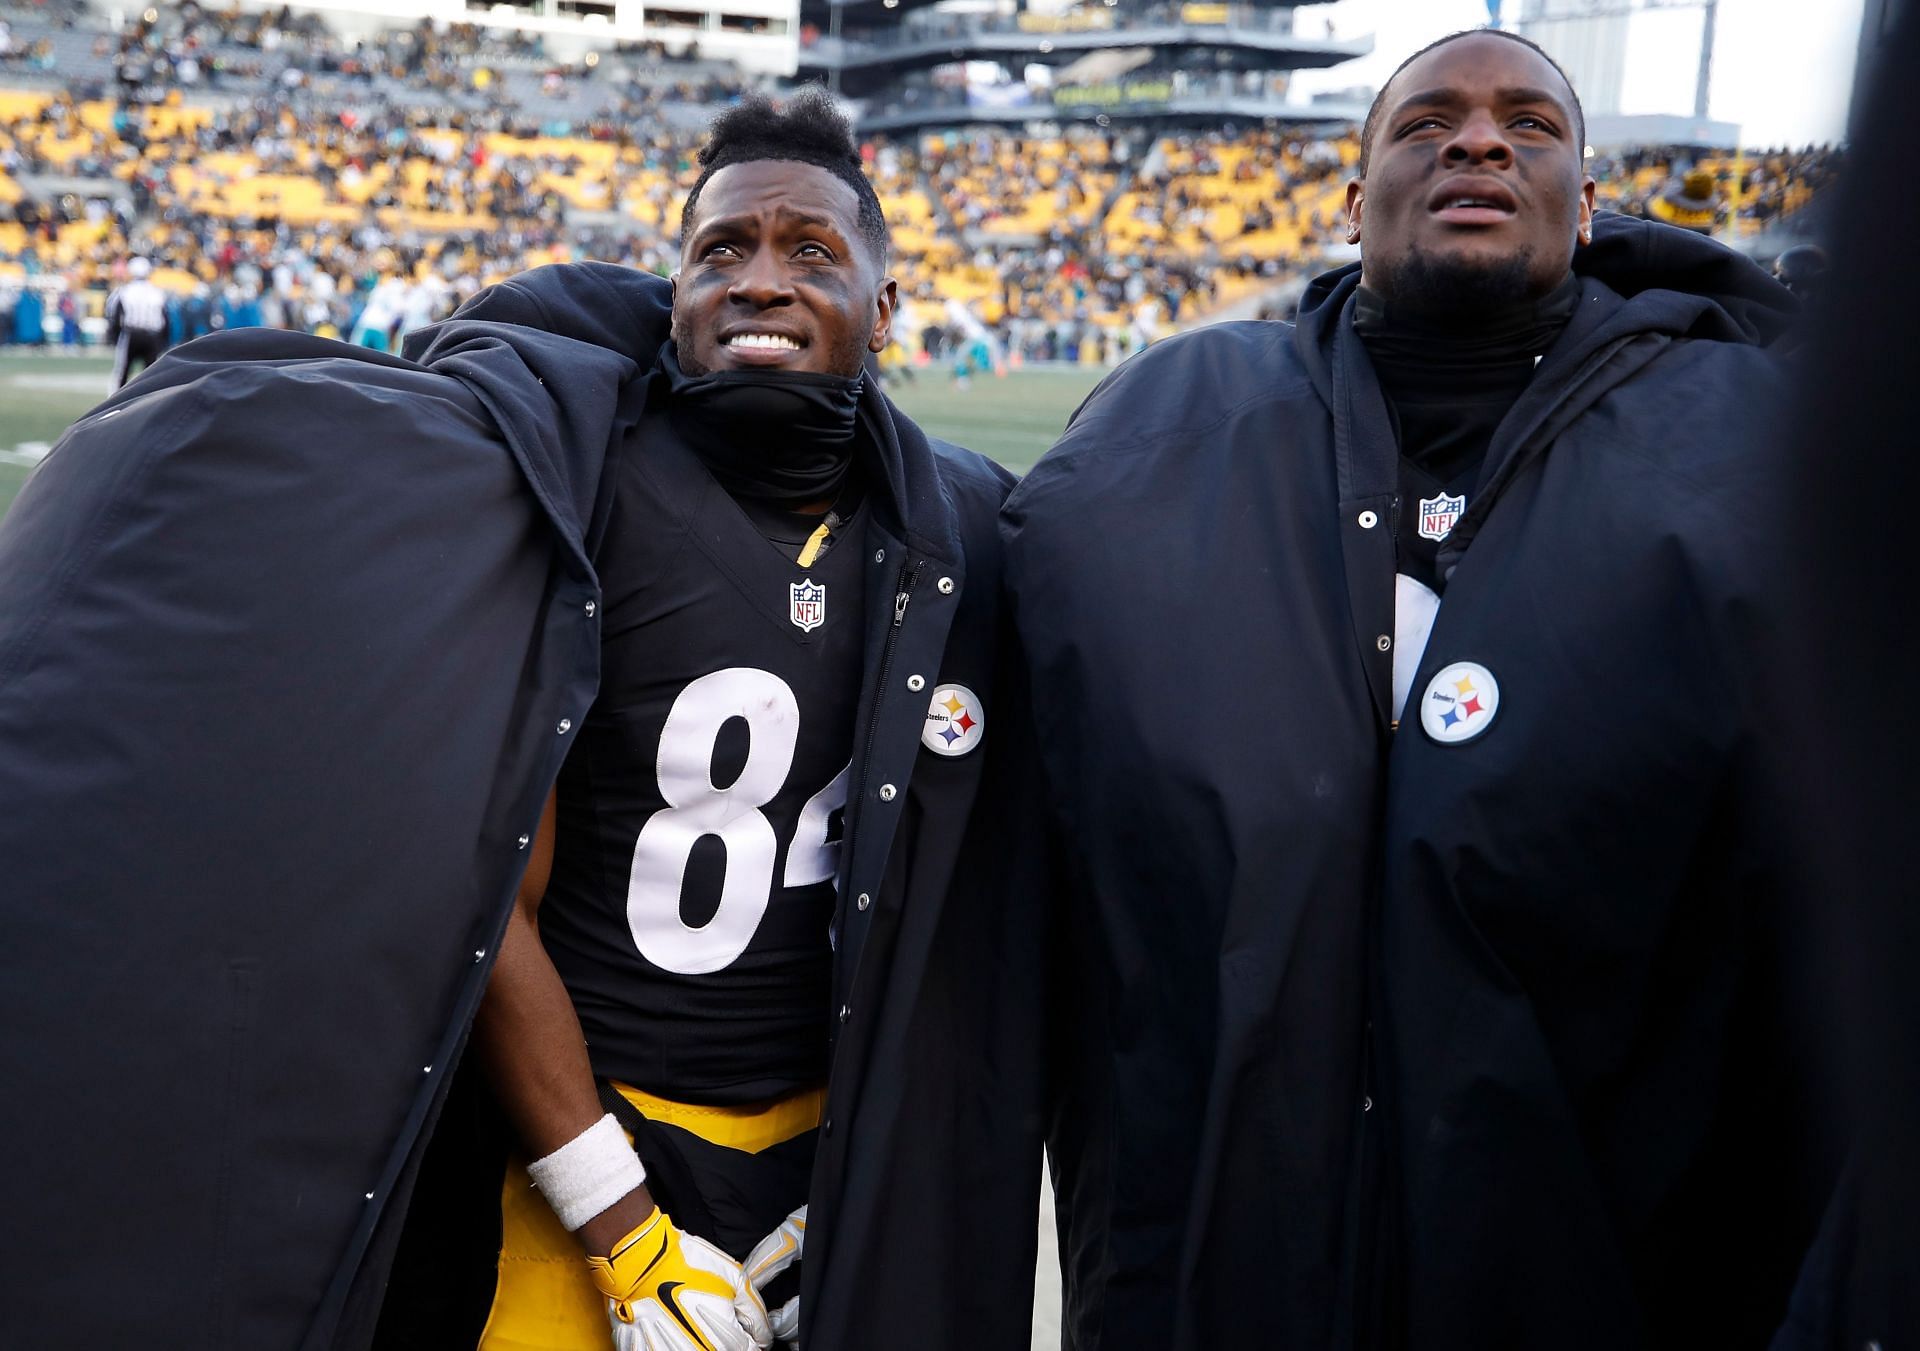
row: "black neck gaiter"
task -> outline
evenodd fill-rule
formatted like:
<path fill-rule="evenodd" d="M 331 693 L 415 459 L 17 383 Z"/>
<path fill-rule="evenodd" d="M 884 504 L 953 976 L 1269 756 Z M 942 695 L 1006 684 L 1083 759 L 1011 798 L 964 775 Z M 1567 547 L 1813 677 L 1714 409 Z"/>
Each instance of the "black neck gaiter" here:
<path fill-rule="evenodd" d="M 1567 325 L 1582 293 L 1578 279 L 1571 274 L 1545 297 L 1468 315 L 1408 311 L 1363 286 L 1356 291 L 1354 325 L 1391 399 L 1396 387 L 1436 387 L 1457 384 L 1464 375 L 1470 384 L 1504 382 L 1501 378 L 1519 372 L 1521 385 L 1532 372 L 1534 358 L 1544 353 Z"/>
<path fill-rule="evenodd" d="M 854 461 L 858 408 L 864 385 L 863 377 L 772 371 L 727 371 L 694 376 L 682 371 L 673 343 L 663 347 L 658 366 L 668 385 L 668 412 L 676 428 L 725 490 L 736 497 L 790 507 L 832 500 L 838 493 Z"/>
<path fill-rule="evenodd" d="M 1407 311 L 1362 286 L 1355 297 L 1354 330 L 1363 342 L 1393 419 L 1402 454 L 1446 482 L 1478 466 L 1500 422 L 1531 380 L 1536 361 L 1563 331 L 1579 301 L 1581 283 L 1571 275 L 1546 298 L 1458 316 Z"/>

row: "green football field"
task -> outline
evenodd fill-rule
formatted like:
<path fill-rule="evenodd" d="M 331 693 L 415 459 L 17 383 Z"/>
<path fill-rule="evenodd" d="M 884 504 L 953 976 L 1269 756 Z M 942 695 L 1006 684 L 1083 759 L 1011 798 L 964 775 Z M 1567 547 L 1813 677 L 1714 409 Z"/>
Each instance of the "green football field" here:
<path fill-rule="evenodd" d="M 38 455 L 61 435 L 67 425 L 105 398 L 110 391 L 111 359 L 91 356 L 71 358 L 28 354 L 0 353 L 0 513 L 10 504 Z"/>
<path fill-rule="evenodd" d="M 931 368 L 917 372 L 914 381 L 895 380 L 889 390 L 898 404 L 930 432 L 979 451 L 1023 473 L 1055 439 L 1071 413 L 1102 373 L 1092 369 L 1015 371 L 1004 378 L 975 377 L 967 389 L 957 388 L 946 370 Z M 111 362 L 106 358 L 0 353 L 0 513 L 4 513 L 35 461 L 69 424 L 109 394 Z"/>
<path fill-rule="evenodd" d="M 974 377 L 968 389 L 958 389 L 944 370 L 931 368 L 918 372 L 915 381 L 894 380 L 887 389 L 894 401 L 926 430 L 985 454 L 1018 473 L 1024 473 L 1058 437 L 1068 417 L 1106 372 L 1091 368 L 1014 371 L 1005 377 Z"/>

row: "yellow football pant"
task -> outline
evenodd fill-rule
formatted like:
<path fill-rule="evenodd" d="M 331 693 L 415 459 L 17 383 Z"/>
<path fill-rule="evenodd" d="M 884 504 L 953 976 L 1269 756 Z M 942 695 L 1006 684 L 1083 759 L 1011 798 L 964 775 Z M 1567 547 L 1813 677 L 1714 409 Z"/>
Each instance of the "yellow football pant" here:
<path fill-rule="evenodd" d="M 494 1302 L 480 1341 L 480 1351 L 613 1351 L 606 1301 L 590 1281 L 583 1251 L 577 1239 L 563 1228 L 531 1183 L 522 1156 L 510 1158 L 502 1188 L 502 1242 Z M 825 1089 L 813 1089 L 773 1103 L 732 1108 L 674 1103 L 616 1082 L 613 1087 L 646 1119 L 680 1128 L 715 1146 L 751 1155 L 806 1134 L 820 1123 Z"/>

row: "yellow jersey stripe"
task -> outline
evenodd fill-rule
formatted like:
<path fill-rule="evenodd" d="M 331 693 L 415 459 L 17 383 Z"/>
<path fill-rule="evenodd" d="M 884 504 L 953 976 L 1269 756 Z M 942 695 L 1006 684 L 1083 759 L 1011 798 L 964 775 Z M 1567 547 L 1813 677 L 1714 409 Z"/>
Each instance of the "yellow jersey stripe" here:
<path fill-rule="evenodd" d="M 820 1124 L 824 1106 L 824 1086 L 769 1103 L 734 1106 L 713 1106 L 676 1103 L 617 1081 L 611 1086 L 637 1111 L 649 1120 L 682 1128 L 708 1142 L 747 1153 L 756 1153 L 804 1134 Z"/>

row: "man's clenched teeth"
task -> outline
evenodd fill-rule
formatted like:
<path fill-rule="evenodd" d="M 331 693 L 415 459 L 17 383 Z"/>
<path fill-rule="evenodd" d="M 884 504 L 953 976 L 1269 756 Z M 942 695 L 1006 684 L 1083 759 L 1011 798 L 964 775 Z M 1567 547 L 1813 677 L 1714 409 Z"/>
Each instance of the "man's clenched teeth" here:
<path fill-rule="evenodd" d="M 726 344 L 729 348 L 742 348 L 758 350 L 800 350 L 800 344 L 788 337 L 772 334 L 738 334 L 727 339 Z"/>

